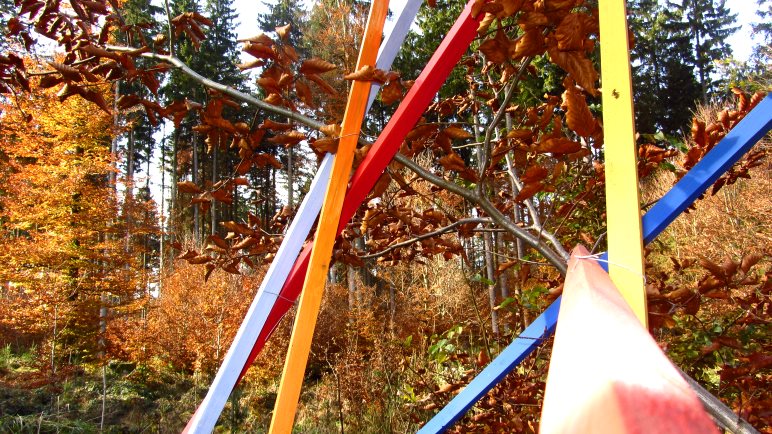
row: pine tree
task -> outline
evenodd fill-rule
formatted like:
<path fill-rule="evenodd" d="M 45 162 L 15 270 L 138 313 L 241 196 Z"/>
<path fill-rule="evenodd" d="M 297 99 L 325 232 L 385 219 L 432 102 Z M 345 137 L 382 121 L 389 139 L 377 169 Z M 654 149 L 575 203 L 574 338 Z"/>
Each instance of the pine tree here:
<path fill-rule="evenodd" d="M 630 24 L 635 36 L 635 43 L 630 51 L 633 64 L 633 73 L 636 117 L 636 131 L 641 134 L 653 134 L 660 131 L 668 135 L 677 135 L 688 125 L 695 102 L 701 95 L 692 67 L 694 63 L 687 26 L 681 19 L 681 11 L 669 11 L 660 6 L 656 0 L 637 0 L 630 5 Z"/>
<path fill-rule="evenodd" d="M 726 5 L 726 0 L 683 0 L 679 1 L 667 0 L 668 7 L 679 14 L 681 21 L 691 38 L 691 50 L 693 54 L 693 63 L 701 89 L 701 95 L 704 102 L 717 90 L 718 82 L 713 76 L 716 68 L 714 61 L 731 56 L 731 49 L 726 39 L 740 27 L 732 25 L 736 22 L 737 14 L 731 14 Z"/>

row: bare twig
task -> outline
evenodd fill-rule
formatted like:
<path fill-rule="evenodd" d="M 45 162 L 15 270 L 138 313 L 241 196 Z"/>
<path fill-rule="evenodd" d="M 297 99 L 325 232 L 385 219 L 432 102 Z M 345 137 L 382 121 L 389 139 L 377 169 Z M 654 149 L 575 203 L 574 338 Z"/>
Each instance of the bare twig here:
<path fill-rule="evenodd" d="M 408 168 L 422 178 L 432 183 L 458 195 L 479 206 L 488 214 L 495 223 L 533 247 L 540 253 L 564 275 L 567 269 L 567 264 L 568 256 L 567 252 L 554 251 L 530 233 L 521 227 L 517 226 L 495 207 L 492 203 L 476 194 L 472 191 L 447 180 L 428 171 L 401 153 L 397 153 L 394 159 Z"/>
<path fill-rule="evenodd" d="M 469 218 L 465 219 L 462 219 L 434 231 L 419 235 L 410 239 L 393 245 L 382 251 L 368 255 L 359 256 L 360 259 L 373 259 L 384 255 L 394 250 L 413 244 L 422 240 L 438 236 L 448 232 L 461 225 L 472 223 L 491 223 L 491 219 L 485 218 Z"/>

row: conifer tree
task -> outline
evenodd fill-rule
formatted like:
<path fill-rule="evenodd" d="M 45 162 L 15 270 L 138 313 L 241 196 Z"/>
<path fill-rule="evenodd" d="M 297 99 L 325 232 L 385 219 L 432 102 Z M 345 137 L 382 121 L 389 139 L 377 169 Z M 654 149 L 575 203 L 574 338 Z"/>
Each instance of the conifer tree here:
<path fill-rule="evenodd" d="M 716 69 L 714 61 L 729 57 L 731 53 L 731 48 L 726 39 L 738 29 L 735 25 L 737 15 L 730 12 L 726 5 L 726 0 L 668 0 L 667 4 L 670 9 L 678 13 L 678 17 L 686 32 L 690 35 L 694 66 L 701 89 L 702 100 L 706 101 L 717 89 L 718 81 L 713 75 Z"/>
<path fill-rule="evenodd" d="M 687 126 L 696 100 L 700 98 L 700 89 L 695 77 L 692 66 L 694 62 L 687 25 L 682 21 L 680 11 L 664 9 L 656 0 L 636 0 L 630 6 L 630 24 L 635 36 L 635 43 L 630 51 L 633 64 L 633 73 L 637 132 L 643 134 L 653 134 L 660 131 L 669 135 L 676 135 Z"/>

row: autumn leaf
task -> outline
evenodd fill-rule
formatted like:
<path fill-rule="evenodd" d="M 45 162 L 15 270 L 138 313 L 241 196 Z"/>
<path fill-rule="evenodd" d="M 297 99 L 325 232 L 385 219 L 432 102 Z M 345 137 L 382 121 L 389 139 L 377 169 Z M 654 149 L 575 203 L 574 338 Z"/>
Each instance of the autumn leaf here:
<path fill-rule="evenodd" d="M 438 163 L 443 166 L 447 170 L 453 170 L 459 172 L 464 172 L 467 168 L 462 158 L 455 152 L 451 152 L 451 153 L 439 159 Z"/>
<path fill-rule="evenodd" d="M 514 129 L 516 130 L 512 130 L 507 134 L 506 138 L 509 139 L 528 139 L 532 137 L 534 132 L 530 129 Z"/>
<path fill-rule="evenodd" d="M 339 138 L 335 137 L 325 137 L 314 140 L 310 142 L 310 146 L 319 154 L 330 153 L 336 153 L 339 143 Z"/>
<path fill-rule="evenodd" d="M 549 139 L 539 144 L 537 149 L 539 153 L 569 154 L 580 151 L 582 147 L 581 143 L 575 142 L 567 138 L 561 137 Z"/>
<path fill-rule="evenodd" d="M 548 176 L 549 172 L 546 168 L 538 165 L 530 166 L 521 177 L 521 181 L 526 184 L 531 183 L 537 182 L 543 180 Z"/>
<path fill-rule="evenodd" d="M 330 85 L 323 79 L 319 75 L 310 74 L 306 77 L 318 85 L 323 91 L 329 95 L 333 96 L 337 95 L 338 92 Z"/>
<path fill-rule="evenodd" d="M 585 49 L 585 40 L 587 32 L 584 25 L 587 15 L 574 12 L 565 16 L 555 30 L 555 38 L 557 41 L 557 48 L 562 51 L 581 50 Z"/>
<path fill-rule="evenodd" d="M 335 138 L 339 137 L 342 129 L 340 124 L 328 124 L 323 126 L 318 130 L 327 136 Z"/>
<path fill-rule="evenodd" d="M 270 119 L 265 119 L 261 125 L 260 123 L 259 128 L 267 129 L 277 131 L 285 131 L 293 129 L 293 125 L 289 123 L 282 123 L 274 121 Z"/>
<path fill-rule="evenodd" d="M 543 182 L 539 181 L 536 182 L 526 183 L 515 198 L 515 202 L 521 202 L 533 196 L 537 193 L 543 190 L 545 186 Z"/>
<path fill-rule="evenodd" d="M 566 116 L 568 127 L 581 136 L 587 137 L 592 136 L 597 127 L 597 123 L 590 110 L 583 95 L 577 90 L 572 81 L 570 81 L 567 86 L 562 96 L 563 98 L 562 108 L 566 110 Z"/>
<path fill-rule="evenodd" d="M 291 28 L 291 24 L 286 24 L 286 25 L 278 27 L 275 28 L 276 34 L 284 41 L 286 41 L 290 33 Z"/>
<path fill-rule="evenodd" d="M 504 63 L 509 57 L 509 47 L 511 43 L 504 32 L 498 31 L 495 37 L 487 39 L 480 45 L 479 49 L 485 56 L 488 61 L 498 64 Z"/>
<path fill-rule="evenodd" d="M 280 144 L 286 146 L 291 146 L 296 144 L 303 140 L 307 139 L 306 138 L 305 134 L 298 131 L 291 131 L 284 134 L 280 134 L 265 140 L 272 143 Z"/>
<path fill-rule="evenodd" d="M 402 94 L 403 90 L 401 84 L 396 80 L 389 82 L 381 88 L 380 96 L 383 104 L 387 105 L 391 105 L 398 101 L 402 98 Z"/>
<path fill-rule="evenodd" d="M 597 97 L 598 93 L 595 83 L 598 81 L 598 74 L 594 67 L 592 62 L 587 56 L 586 51 L 562 51 L 557 48 L 556 44 L 548 44 L 548 52 L 551 60 L 571 75 L 574 80 L 586 91 L 592 95 Z"/>
<path fill-rule="evenodd" d="M 372 81 L 374 78 L 374 68 L 370 65 L 365 65 L 356 71 L 345 75 L 342 77 L 346 80 L 367 81 Z"/>
<path fill-rule="evenodd" d="M 203 190 L 198 187 L 195 183 L 188 181 L 177 182 L 177 188 L 179 192 L 183 193 L 198 194 L 202 193 Z"/>
<path fill-rule="evenodd" d="M 517 60 L 524 57 L 541 55 L 546 49 L 545 39 L 540 29 L 536 27 L 529 27 L 515 42 L 512 46 L 510 55 L 513 59 Z"/>
<path fill-rule="evenodd" d="M 298 71 L 306 76 L 319 74 L 331 71 L 337 68 L 336 65 L 319 58 L 312 58 L 304 61 Z"/>
<path fill-rule="evenodd" d="M 444 133 L 452 139 L 456 140 L 460 140 L 469 139 L 473 137 L 473 135 L 467 131 L 462 128 L 454 126 L 451 126 L 443 130 Z"/>

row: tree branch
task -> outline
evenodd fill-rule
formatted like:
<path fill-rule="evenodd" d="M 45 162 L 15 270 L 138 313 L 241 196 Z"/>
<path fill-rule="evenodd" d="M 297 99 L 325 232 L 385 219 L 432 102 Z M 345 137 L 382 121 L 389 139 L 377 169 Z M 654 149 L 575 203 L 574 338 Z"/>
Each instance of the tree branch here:
<path fill-rule="evenodd" d="M 422 178 L 432 183 L 455 193 L 480 206 L 491 218 L 495 223 L 533 247 L 539 252 L 564 275 L 566 271 L 566 266 L 569 255 L 561 246 L 557 245 L 558 251 L 553 251 L 536 237 L 520 227 L 515 225 L 488 201 L 480 197 L 469 190 L 447 181 L 440 177 L 429 172 L 415 162 L 401 154 L 397 153 L 394 159 L 404 165 Z M 318 130 L 325 125 L 311 118 L 289 110 L 285 108 L 269 104 L 252 96 L 200 75 L 179 59 L 174 56 L 148 52 L 139 54 L 144 57 L 169 63 L 202 85 L 211 88 L 231 97 L 264 110 L 284 116 L 310 128 Z M 135 51 L 135 48 L 109 45 L 105 49 L 120 52 L 128 52 Z M 360 139 L 362 143 L 369 144 L 366 140 Z"/>
<path fill-rule="evenodd" d="M 448 181 L 428 171 L 401 153 L 397 153 L 394 157 L 396 161 L 405 166 L 425 180 L 454 193 L 481 207 L 490 217 L 494 222 L 506 230 L 530 245 L 540 253 L 564 275 L 567 270 L 567 261 L 569 257 L 568 253 L 561 247 L 562 252 L 552 250 L 540 240 L 522 228 L 517 226 L 504 215 L 491 203 L 469 190 L 454 183 Z"/>
<path fill-rule="evenodd" d="M 461 225 L 472 223 L 491 223 L 491 219 L 487 218 L 468 218 L 459 220 L 451 224 L 431 232 L 419 235 L 413 238 L 393 245 L 380 252 L 375 253 L 368 255 L 359 256 L 360 259 L 373 259 L 384 255 L 392 251 L 415 243 L 419 241 L 441 235 L 452 230 Z"/>
<path fill-rule="evenodd" d="M 239 91 L 233 88 L 202 76 L 192 69 L 177 57 L 155 53 L 146 52 L 141 54 L 142 57 L 163 61 L 169 63 L 190 77 L 195 81 L 202 85 L 218 91 L 233 98 L 267 111 L 282 115 L 308 127 L 318 130 L 326 124 L 279 106 L 269 104 L 250 95 Z M 107 44 L 106 49 L 119 52 L 125 52 L 134 51 L 136 48 L 108 45 Z"/>

